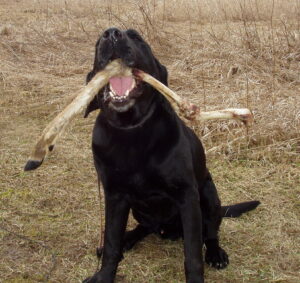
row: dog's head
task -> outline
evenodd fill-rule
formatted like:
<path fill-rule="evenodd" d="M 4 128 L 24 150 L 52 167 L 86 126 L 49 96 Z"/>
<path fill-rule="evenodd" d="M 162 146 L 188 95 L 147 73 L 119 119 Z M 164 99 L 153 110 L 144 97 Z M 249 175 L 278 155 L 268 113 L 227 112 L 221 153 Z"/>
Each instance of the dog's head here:
<path fill-rule="evenodd" d="M 137 31 L 131 29 L 123 31 L 116 28 L 110 28 L 101 35 L 96 44 L 95 56 L 93 70 L 87 74 L 87 82 L 89 82 L 97 72 L 101 71 L 111 61 L 118 58 L 122 60 L 124 64 L 131 68 L 136 68 L 148 73 L 166 85 L 167 85 L 167 70 L 154 56 L 150 47 Z M 132 76 L 126 77 L 114 77 L 110 79 L 108 84 L 102 89 L 88 107 L 85 114 L 86 117 L 92 111 L 99 108 L 110 118 L 113 119 L 121 113 L 130 112 L 132 117 L 145 114 L 151 103 L 157 93 L 150 85 L 136 79 Z"/>

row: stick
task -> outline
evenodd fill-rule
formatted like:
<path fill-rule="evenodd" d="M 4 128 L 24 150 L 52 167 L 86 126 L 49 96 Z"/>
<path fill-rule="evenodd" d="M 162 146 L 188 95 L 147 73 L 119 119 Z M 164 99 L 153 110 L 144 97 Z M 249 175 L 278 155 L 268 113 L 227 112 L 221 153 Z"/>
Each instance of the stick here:
<path fill-rule="evenodd" d="M 24 169 L 26 171 L 35 169 L 39 167 L 42 163 L 47 153 L 53 149 L 56 141 L 58 137 L 61 133 L 67 126 L 76 114 L 80 113 L 85 106 L 90 102 L 99 91 L 102 88 L 108 83 L 109 78 L 119 75 L 132 75 L 131 70 L 123 65 L 120 60 L 116 60 L 107 65 L 105 69 L 97 73 L 91 81 L 81 90 L 70 104 L 60 113 L 52 120 L 44 130 L 41 136 L 35 146 L 30 158 L 27 162 Z"/>

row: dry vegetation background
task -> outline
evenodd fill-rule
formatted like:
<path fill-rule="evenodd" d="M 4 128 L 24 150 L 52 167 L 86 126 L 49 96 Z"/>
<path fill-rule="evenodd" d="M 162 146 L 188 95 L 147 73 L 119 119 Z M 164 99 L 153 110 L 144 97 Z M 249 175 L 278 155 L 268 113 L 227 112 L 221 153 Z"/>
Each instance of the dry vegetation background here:
<path fill-rule="evenodd" d="M 220 232 L 222 245 L 229 253 L 231 263 L 226 270 L 218 271 L 206 267 L 206 282 L 299 282 L 300 274 L 300 209 L 299 205 L 300 187 L 300 136 L 300 0 L 209 0 L 168 1 L 76 0 L 55 1 L 37 0 L 0 0 L 0 217 L 0 282 L 78 282 L 94 272 L 96 265 L 95 248 L 98 242 L 98 225 L 99 209 L 96 176 L 93 166 L 90 147 L 92 127 L 97 113 L 85 119 L 79 117 L 60 141 L 56 149 L 38 170 L 28 173 L 22 171 L 34 142 L 45 126 L 66 104 L 70 95 L 84 84 L 85 76 L 92 66 L 94 45 L 99 34 L 108 27 L 135 28 L 149 41 L 156 55 L 169 69 L 171 88 L 207 110 L 229 107 L 250 107 L 256 116 L 255 124 L 247 130 L 238 123 L 226 121 L 191 125 L 202 139 L 208 153 L 209 165 L 224 203 L 233 203 L 244 200 L 258 199 L 263 203 L 256 211 L 237 219 L 224 221 Z M 133 250 L 127 253 L 119 268 L 117 282 L 159 282 L 172 283 L 184 282 L 182 241 L 163 241 L 155 236 L 150 236 Z M 227 74 L 232 66 L 239 70 L 233 75 Z M 134 226 L 134 220 L 130 218 L 129 226 Z"/>

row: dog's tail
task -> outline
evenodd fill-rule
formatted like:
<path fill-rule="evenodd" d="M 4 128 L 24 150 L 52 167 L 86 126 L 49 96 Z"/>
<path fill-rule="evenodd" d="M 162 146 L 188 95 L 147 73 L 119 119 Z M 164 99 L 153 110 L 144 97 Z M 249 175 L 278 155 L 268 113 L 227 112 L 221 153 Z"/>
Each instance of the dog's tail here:
<path fill-rule="evenodd" d="M 222 217 L 234 217 L 232 218 L 238 217 L 244 213 L 252 210 L 256 208 L 260 203 L 259 201 L 251 201 L 247 202 L 244 202 L 232 205 L 226 206 L 222 206 Z"/>

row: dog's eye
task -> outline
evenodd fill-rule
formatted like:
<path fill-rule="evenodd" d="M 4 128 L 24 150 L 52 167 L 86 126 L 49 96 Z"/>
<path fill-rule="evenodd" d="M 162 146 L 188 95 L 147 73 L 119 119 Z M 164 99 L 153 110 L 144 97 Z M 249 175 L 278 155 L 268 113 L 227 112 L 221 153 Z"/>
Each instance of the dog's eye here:
<path fill-rule="evenodd" d="M 128 34 L 131 39 L 142 42 L 143 40 L 142 39 L 138 34 L 134 33 L 130 33 Z"/>
<path fill-rule="evenodd" d="M 135 40 L 140 41 L 142 41 L 140 37 L 136 35 L 135 34 L 132 38 Z"/>

